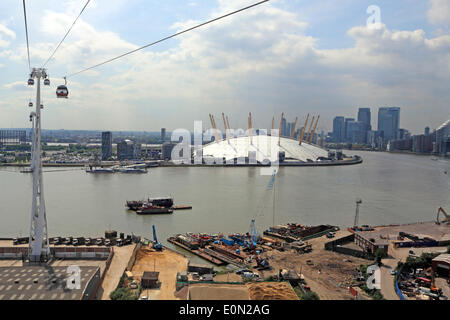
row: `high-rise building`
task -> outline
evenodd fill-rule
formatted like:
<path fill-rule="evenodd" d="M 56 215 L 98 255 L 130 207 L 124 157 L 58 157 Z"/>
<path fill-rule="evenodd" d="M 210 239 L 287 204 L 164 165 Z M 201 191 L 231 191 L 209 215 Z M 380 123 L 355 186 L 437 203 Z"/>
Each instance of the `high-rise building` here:
<path fill-rule="evenodd" d="M 358 113 L 358 121 L 363 123 L 364 125 L 364 143 L 367 143 L 367 132 L 371 130 L 372 130 L 371 123 L 371 113 L 370 108 L 359 108 Z"/>
<path fill-rule="evenodd" d="M 141 156 L 141 144 L 136 143 L 130 140 L 127 139 L 122 141 L 117 144 L 117 156 L 119 160 L 126 160 L 139 159 Z"/>
<path fill-rule="evenodd" d="M 378 113 L 378 131 L 383 133 L 384 141 L 392 140 L 396 140 L 398 138 L 398 134 L 400 119 L 400 107 L 380 107 Z"/>
<path fill-rule="evenodd" d="M 356 120 L 353 118 L 345 118 L 344 127 L 344 142 L 350 142 L 350 136 L 348 130 L 349 123 L 353 122 Z"/>
<path fill-rule="evenodd" d="M 282 122 L 282 131 L 281 129 L 282 133 L 281 131 L 282 136 L 286 136 L 287 128 L 287 123 L 286 118 L 283 117 Z"/>
<path fill-rule="evenodd" d="M 427 125 L 427 127 L 425 127 L 424 132 L 425 135 L 429 135 L 430 133 L 430 129 Z"/>
<path fill-rule="evenodd" d="M 342 116 L 338 116 L 334 118 L 333 123 L 333 141 L 337 143 L 342 142 L 344 141 L 345 137 L 345 118 Z"/>
<path fill-rule="evenodd" d="M 107 160 L 111 158 L 112 156 L 112 133 L 109 131 L 105 132 L 102 132 L 102 160 Z"/>
<path fill-rule="evenodd" d="M 436 152 L 441 155 L 448 155 L 450 152 L 450 119 L 449 119 L 436 129 Z"/>
<path fill-rule="evenodd" d="M 347 127 L 347 129 L 346 142 L 353 143 L 361 144 L 365 144 L 366 142 L 367 131 L 366 130 L 367 125 L 363 122 L 359 121 L 348 121 L 347 123 L 346 121 Z"/>
<path fill-rule="evenodd" d="M 166 128 L 161 128 L 161 140 L 163 144 L 166 138 Z"/>

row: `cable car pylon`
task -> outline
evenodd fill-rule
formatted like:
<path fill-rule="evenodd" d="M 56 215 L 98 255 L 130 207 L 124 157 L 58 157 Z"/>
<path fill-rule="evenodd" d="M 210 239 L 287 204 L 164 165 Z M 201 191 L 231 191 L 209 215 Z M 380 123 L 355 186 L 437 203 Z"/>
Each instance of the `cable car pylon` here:
<path fill-rule="evenodd" d="M 30 79 L 36 79 L 37 90 L 36 91 L 36 108 L 34 116 L 35 120 L 34 124 L 33 145 L 34 145 L 32 157 L 31 168 L 33 172 L 33 183 L 32 200 L 31 217 L 29 241 L 28 257 L 29 261 L 34 263 L 45 262 L 50 258 L 50 254 L 45 204 L 44 195 L 41 154 L 41 91 L 41 79 L 47 79 L 46 69 L 40 68 L 33 68 Z"/>

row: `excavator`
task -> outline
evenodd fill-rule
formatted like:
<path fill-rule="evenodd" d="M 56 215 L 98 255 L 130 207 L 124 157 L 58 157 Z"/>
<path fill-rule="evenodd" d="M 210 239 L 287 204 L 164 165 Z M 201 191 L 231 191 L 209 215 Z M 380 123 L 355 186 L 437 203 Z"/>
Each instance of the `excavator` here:
<path fill-rule="evenodd" d="M 450 215 L 447 214 L 445 210 L 441 207 L 439 207 L 437 212 L 436 223 L 436 224 L 440 225 L 442 223 L 447 223 L 445 224 L 450 225 Z M 439 216 L 441 212 L 442 213 L 444 217 L 442 221 L 439 220 Z"/>

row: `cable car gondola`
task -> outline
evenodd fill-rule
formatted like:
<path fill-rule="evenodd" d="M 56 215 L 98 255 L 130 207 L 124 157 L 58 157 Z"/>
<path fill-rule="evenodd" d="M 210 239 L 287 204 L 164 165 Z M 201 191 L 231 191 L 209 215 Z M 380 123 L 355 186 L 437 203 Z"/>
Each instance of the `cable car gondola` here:
<path fill-rule="evenodd" d="M 34 84 L 34 79 L 30 78 L 28 80 L 28 84 L 29 86 L 33 86 Z"/>
<path fill-rule="evenodd" d="M 28 105 L 29 107 L 33 107 L 33 103 L 30 101 Z"/>
<path fill-rule="evenodd" d="M 50 80 L 46 78 L 44 81 L 44 85 L 45 85 L 49 86 L 50 84 Z"/>
<path fill-rule="evenodd" d="M 64 76 L 65 84 L 66 85 L 62 85 L 58 86 L 56 92 L 57 98 L 68 98 L 68 90 L 66 86 L 67 84 L 66 78 Z"/>

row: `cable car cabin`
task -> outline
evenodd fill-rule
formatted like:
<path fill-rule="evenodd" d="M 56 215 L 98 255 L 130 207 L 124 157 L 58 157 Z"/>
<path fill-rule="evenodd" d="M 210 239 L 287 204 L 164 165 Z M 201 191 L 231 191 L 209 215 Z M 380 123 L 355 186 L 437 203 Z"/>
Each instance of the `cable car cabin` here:
<path fill-rule="evenodd" d="M 42 110 L 44 108 L 43 104 L 41 104 L 40 107 Z"/>
<path fill-rule="evenodd" d="M 34 79 L 30 78 L 29 80 L 28 78 L 28 85 L 33 86 L 34 84 Z"/>
<path fill-rule="evenodd" d="M 28 106 L 31 107 L 33 107 L 33 103 L 31 102 L 29 102 Z"/>
<path fill-rule="evenodd" d="M 49 79 L 45 79 L 44 81 L 44 85 L 45 85 L 49 86 L 50 84 L 50 80 Z"/>
<path fill-rule="evenodd" d="M 58 85 L 56 92 L 57 98 L 68 98 L 68 90 L 66 86 L 64 85 L 60 85 L 59 87 Z"/>

